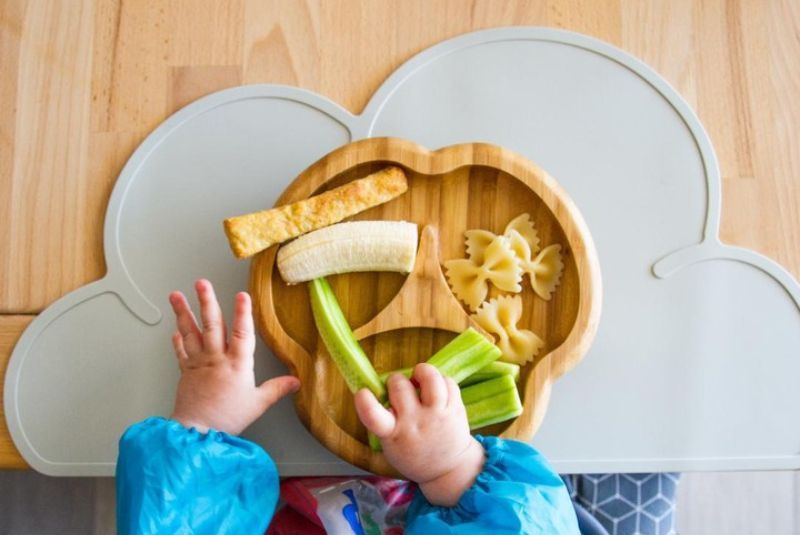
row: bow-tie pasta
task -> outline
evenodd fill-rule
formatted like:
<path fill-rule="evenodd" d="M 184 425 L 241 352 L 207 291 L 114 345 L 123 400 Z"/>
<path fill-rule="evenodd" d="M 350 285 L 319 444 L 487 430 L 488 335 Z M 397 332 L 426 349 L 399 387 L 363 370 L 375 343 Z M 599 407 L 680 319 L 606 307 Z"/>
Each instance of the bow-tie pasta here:
<path fill-rule="evenodd" d="M 510 237 L 512 231 L 516 231 L 530 245 L 531 255 L 536 254 L 539 250 L 539 246 L 540 240 L 528 213 L 523 213 L 508 223 L 504 231 L 503 236 Z M 476 263 L 481 263 L 483 260 L 484 251 L 496 236 L 493 232 L 479 229 L 465 231 L 467 256 Z"/>
<path fill-rule="evenodd" d="M 521 291 L 522 270 L 519 259 L 511 248 L 509 239 L 504 236 L 494 236 L 490 243 L 481 251 L 480 262 L 475 262 L 472 257 L 468 259 L 456 259 L 445 262 L 446 274 L 454 293 L 474 311 L 486 299 L 488 292 L 488 281 L 504 291 L 517 293 Z"/>
<path fill-rule="evenodd" d="M 540 250 L 540 239 L 528 213 L 523 213 L 511 220 L 506 226 L 502 235 L 496 235 L 491 231 L 479 229 L 465 231 L 466 248 L 468 259 L 451 260 L 445 263 L 448 278 L 454 293 L 474 311 L 488 296 L 488 281 L 493 282 L 501 290 L 517 293 L 521 291 L 521 286 L 511 281 L 517 281 L 517 267 L 529 276 L 532 289 L 541 299 L 550 300 L 555 287 L 559 284 L 563 269 L 563 264 L 560 245 L 554 244 Z M 508 261 L 506 249 L 504 243 L 508 244 L 519 262 L 515 263 Z"/>
<path fill-rule="evenodd" d="M 486 248 L 488 247 L 497 236 L 490 231 L 479 229 L 465 231 L 466 250 L 469 260 L 477 264 L 481 264 L 483 261 Z"/>
<path fill-rule="evenodd" d="M 518 295 L 513 296 L 502 296 L 485 302 L 472 317 L 483 329 L 498 337 L 497 345 L 503 354 L 499 360 L 522 365 L 532 360 L 535 355 L 540 351 L 544 343 L 536 334 L 529 330 L 516 327 L 522 315 L 522 298 Z"/>
<path fill-rule="evenodd" d="M 540 251 L 536 258 L 531 262 L 527 272 L 530 277 L 532 287 L 536 293 L 545 300 L 549 300 L 556 287 L 559 283 L 563 270 L 563 263 L 561 253 L 561 245 L 557 244 L 553 244 Z"/>
<path fill-rule="evenodd" d="M 560 281 L 563 270 L 563 263 L 561 253 L 561 245 L 557 244 L 550 245 L 538 252 L 531 247 L 530 242 L 515 230 L 510 230 L 509 237 L 511 246 L 520 261 L 523 272 L 529 275 L 532 288 L 538 296 L 545 300 L 549 300 Z M 535 258 L 531 257 L 536 254 Z"/>
<path fill-rule="evenodd" d="M 531 254 L 536 254 L 540 248 L 540 240 L 528 213 L 523 213 L 508 223 L 504 231 L 504 235 L 509 236 L 511 235 L 511 231 L 515 231 L 530 245 Z"/>

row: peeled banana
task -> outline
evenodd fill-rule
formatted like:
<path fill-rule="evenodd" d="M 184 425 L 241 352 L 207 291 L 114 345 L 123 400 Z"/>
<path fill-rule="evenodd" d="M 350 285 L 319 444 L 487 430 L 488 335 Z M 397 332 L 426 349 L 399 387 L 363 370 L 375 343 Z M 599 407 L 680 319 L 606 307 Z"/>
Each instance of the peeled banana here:
<path fill-rule="evenodd" d="M 417 251 L 418 233 L 417 224 L 401 221 L 357 221 L 336 224 L 306 234 L 280 248 L 277 257 L 278 270 L 286 283 L 293 284 L 339 273 L 369 271 L 381 271 L 410 272 L 414 265 Z"/>

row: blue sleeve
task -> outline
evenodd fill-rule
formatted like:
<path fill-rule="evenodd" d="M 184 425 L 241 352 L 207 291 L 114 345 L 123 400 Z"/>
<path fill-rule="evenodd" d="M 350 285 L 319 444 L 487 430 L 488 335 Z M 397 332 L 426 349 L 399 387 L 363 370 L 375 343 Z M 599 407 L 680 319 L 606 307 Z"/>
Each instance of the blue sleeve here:
<path fill-rule="evenodd" d="M 214 430 L 204 433 L 184 427 L 175 421 L 154 417 L 129 427 L 120 440 L 116 474 L 117 504 L 117 532 L 122 535 L 168 533 L 215 534 L 264 533 L 273 515 L 279 494 L 277 469 L 268 454 L 259 446 L 249 441 Z"/>
<path fill-rule="evenodd" d="M 452 508 L 433 506 L 427 501 L 419 489 L 408 509 L 406 535 L 428 535 L 458 533 L 481 534 L 579 534 L 575 511 L 563 481 L 549 466 L 543 456 L 527 444 L 516 441 L 475 435 L 486 451 L 485 465 L 475 482 Z"/>

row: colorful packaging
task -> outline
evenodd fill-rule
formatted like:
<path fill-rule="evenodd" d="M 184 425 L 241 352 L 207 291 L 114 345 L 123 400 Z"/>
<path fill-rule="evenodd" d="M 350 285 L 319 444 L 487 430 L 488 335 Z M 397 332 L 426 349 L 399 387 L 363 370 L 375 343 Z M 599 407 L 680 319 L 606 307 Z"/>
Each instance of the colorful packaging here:
<path fill-rule="evenodd" d="M 324 533 L 339 535 L 399 535 L 403 533 L 407 508 L 415 492 L 415 485 L 406 481 L 371 476 L 362 478 L 288 478 L 281 483 L 281 498 L 283 505 L 275 516 L 268 532 L 269 535 L 315 534 Z"/>

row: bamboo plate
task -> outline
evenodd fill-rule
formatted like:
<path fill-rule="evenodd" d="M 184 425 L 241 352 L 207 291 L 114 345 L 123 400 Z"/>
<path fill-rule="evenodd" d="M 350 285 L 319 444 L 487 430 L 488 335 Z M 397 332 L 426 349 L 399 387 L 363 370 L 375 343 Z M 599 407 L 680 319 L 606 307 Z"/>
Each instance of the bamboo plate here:
<path fill-rule="evenodd" d="M 408 220 L 420 225 L 420 247 L 414 271 L 409 275 L 390 273 L 354 273 L 328 277 L 343 310 L 378 372 L 410 366 L 426 359 L 471 323 L 467 309 L 451 294 L 440 265 L 448 259 L 465 257 L 464 230 L 479 228 L 501 233 L 509 220 L 523 212 L 530 213 L 543 244 L 561 243 L 564 265 L 562 280 L 549 302 L 534 295 L 527 278 L 523 279 L 523 315 L 519 326 L 532 330 L 545 340 L 545 346 L 533 362 L 523 366 L 519 386 L 525 411 L 515 420 L 481 429 L 482 433 L 529 441 L 545 415 L 552 382 L 579 362 L 588 349 L 596 331 L 601 307 L 601 282 L 596 250 L 580 213 L 556 181 L 531 162 L 507 149 L 487 144 L 460 144 L 432 152 L 411 142 L 390 137 L 362 140 L 339 148 L 312 165 L 290 184 L 275 205 L 294 202 L 366 175 L 390 164 L 405 168 L 410 190 L 392 201 L 359 214 L 352 219 Z M 294 401 L 300 418 L 313 435 L 338 456 L 359 467 L 383 475 L 397 476 L 382 454 L 369 450 L 365 430 L 356 417 L 350 392 L 319 339 L 313 321 L 306 283 L 289 287 L 282 280 L 275 265 L 276 245 L 256 256 L 251 265 L 250 286 L 258 329 L 271 349 L 303 383 Z M 490 296 L 501 294 L 493 287 Z"/>

